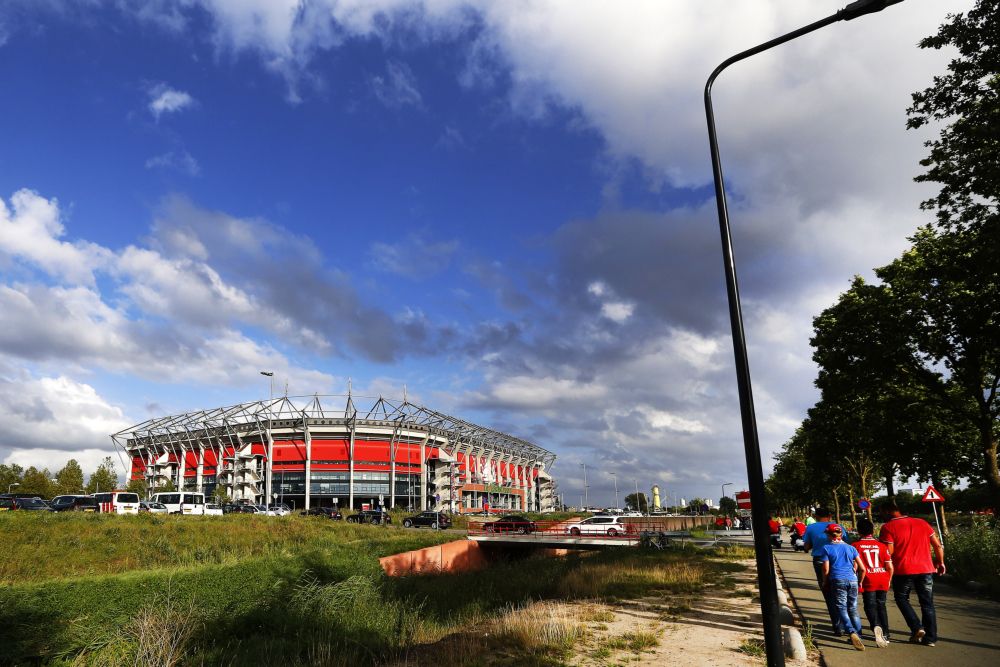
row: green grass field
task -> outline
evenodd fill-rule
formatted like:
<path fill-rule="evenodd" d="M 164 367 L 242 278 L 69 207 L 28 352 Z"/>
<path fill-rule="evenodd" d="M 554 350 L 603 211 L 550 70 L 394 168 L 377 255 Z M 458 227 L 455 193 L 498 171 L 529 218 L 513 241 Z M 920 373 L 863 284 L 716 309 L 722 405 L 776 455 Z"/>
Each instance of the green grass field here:
<path fill-rule="evenodd" d="M 482 572 L 387 578 L 378 566 L 378 557 L 456 539 L 455 533 L 351 525 L 315 518 L 240 515 L 221 517 L 133 517 L 13 513 L 0 515 L 0 542 L 7 551 L 0 570 L 0 663 L 74 665 L 366 665 L 402 663 L 425 664 L 415 656 L 434 656 L 434 647 L 472 628 L 497 628 L 489 641 L 504 641 L 504 655 L 525 656 L 540 648 L 519 645 L 512 615 L 528 602 L 547 599 L 589 599 L 642 594 L 649 591 L 668 593 L 694 592 L 738 565 L 692 552 L 647 552 L 625 549 L 583 557 L 518 559 L 499 563 Z"/>

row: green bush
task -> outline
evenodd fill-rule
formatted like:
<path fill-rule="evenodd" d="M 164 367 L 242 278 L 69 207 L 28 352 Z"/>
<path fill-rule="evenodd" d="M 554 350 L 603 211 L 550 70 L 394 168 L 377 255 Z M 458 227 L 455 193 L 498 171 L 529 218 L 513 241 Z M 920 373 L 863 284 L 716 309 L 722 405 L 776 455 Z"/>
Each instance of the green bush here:
<path fill-rule="evenodd" d="M 985 585 L 994 596 L 1000 596 L 1000 533 L 994 520 L 990 520 L 985 517 L 976 517 L 970 526 L 955 530 L 945 539 L 945 559 L 950 574 L 961 580 L 978 582 Z"/>

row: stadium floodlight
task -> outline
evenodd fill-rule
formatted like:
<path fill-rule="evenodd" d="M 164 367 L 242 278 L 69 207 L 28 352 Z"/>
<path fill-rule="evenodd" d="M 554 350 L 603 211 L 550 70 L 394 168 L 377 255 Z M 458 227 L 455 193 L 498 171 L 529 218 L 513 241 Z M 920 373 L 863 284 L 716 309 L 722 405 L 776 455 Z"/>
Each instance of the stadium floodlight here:
<path fill-rule="evenodd" d="M 767 662 L 769 666 L 784 666 L 784 659 L 776 589 L 774 565 L 768 540 L 766 496 L 752 394 L 747 351 L 724 184 L 711 96 L 712 87 L 717 77 L 730 65 L 841 20 L 848 21 L 883 9 L 902 0 L 856 0 L 832 15 L 764 43 L 741 52 L 723 61 L 710 75 L 705 85 L 704 96 L 717 207 L 723 251 L 724 267 L 736 369 L 751 505 L 751 519 L 754 530 L 754 539 Z"/>

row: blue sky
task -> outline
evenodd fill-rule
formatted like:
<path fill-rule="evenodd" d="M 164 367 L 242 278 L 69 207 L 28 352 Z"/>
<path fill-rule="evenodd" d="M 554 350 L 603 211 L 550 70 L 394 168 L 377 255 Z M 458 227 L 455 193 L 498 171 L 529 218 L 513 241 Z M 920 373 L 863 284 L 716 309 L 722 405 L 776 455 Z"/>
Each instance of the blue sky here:
<path fill-rule="evenodd" d="M 260 369 L 275 370 L 279 392 L 342 393 L 349 377 L 358 393 L 401 395 L 534 440 L 560 456 L 555 472 L 569 503 L 580 493 L 580 462 L 685 496 L 717 495 L 720 483 L 745 479 L 700 94 L 706 73 L 730 53 L 840 8 L 836 2 L 774 2 L 544 3 L 167 0 L 10 1 L 0 6 L 0 128 L 0 303 L 9 325 L 0 337 L 0 460 L 58 467 L 72 455 L 92 466 L 111 446 L 107 434 L 148 417 L 259 398 L 268 391 Z M 925 191 L 912 182 L 923 136 L 903 131 L 907 94 L 927 85 L 949 54 L 921 52 L 914 43 L 968 2 L 912 1 L 878 15 L 838 26 L 725 74 L 717 87 L 717 106 L 732 201 L 763 448 L 772 453 L 786 440 L 815 398 L 808 340 L 812 318 L 858 275 L 892 258 L 924 217 L 916 208 Z M 611 477 L 591 474 L 591 496 L 610 503 Z"/>

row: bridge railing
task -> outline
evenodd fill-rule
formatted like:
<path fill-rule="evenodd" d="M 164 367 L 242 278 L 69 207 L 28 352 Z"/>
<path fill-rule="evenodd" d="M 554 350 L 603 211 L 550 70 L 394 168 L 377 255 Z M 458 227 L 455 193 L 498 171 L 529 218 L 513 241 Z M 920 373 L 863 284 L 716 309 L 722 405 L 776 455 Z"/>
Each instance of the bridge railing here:
<path fill-rule="evenodd" d="M 634 541 L 647 532 L 663 532 L 664 528 L 662 524 L 654 520 L 631 519 L 627 522 L 608 524 L 584 523 L 577 521 L 523 521 L 483 520 L 470 520 L 468 526 L 468 536 L 510 536 L 527 538 L 532 537 L 549 539 L 559 537 L 597 539 L 613 541 Z"/>

